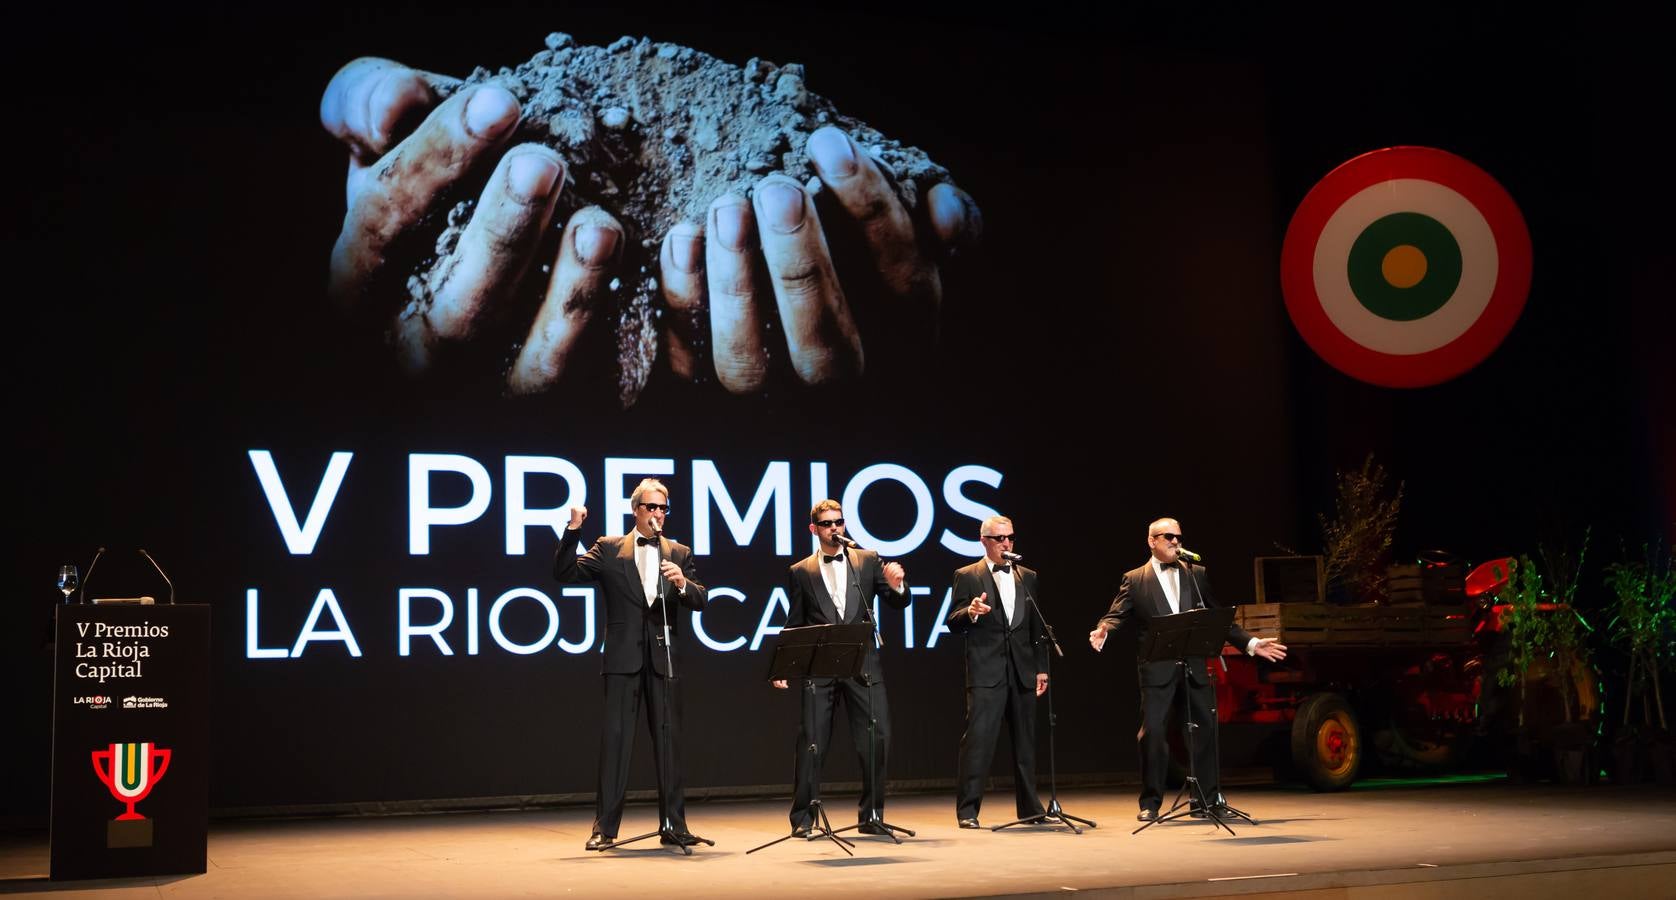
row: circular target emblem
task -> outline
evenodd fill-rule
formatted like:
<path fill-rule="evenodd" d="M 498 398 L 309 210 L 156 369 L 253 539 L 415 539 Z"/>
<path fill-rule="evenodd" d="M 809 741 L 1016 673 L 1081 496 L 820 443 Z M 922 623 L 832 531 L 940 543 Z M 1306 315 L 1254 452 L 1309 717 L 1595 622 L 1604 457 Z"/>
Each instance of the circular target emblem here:
<path fill-rule="evenodd" d="M 1368 153 L 1343 163 L 1313 187 L 1295 212 L 1284 239 L 1281 264 L 1282 288 L 1290 317 L 1308 345 L 1333 367 L 1358 380 L 1387 387 L 1420 387 L 1442 383 L 1471 369 L 1496 349 L 1517 320 L 1529 292 L 1532 265 L 1530 237 L 1523 217 L 1507 192 L 1486 172 L 1458 156 L 1428 147 L 1394 147 Z"/>

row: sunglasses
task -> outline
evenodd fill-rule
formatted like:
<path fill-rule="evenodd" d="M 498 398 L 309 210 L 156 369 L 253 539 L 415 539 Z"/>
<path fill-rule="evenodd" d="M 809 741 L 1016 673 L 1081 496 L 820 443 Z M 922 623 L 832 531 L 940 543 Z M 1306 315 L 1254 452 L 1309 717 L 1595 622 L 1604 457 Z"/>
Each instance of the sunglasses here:
<path fill-rule="evenodd" d="M 667 504 L 647 503 L 642 502 L 640 506 L 652 512 L 661 512 L 665 513 L 669 512 L 671 507 Z"/>
<path fill-rule="evenodd" d="M 1161 538 L 1168 542 L 1179 542 L 1182 538 L 1181 534 L 1169 533 L 1159 533 L 1152 536 L 1154 537 Z"/>
<path fill-rule="evenodd" d="M 818 527 L 840 527 L 845 525 L 845 518 L 836 518 L 838 519 L 820 520 L 813 523 Z"/>
<path fill-rule="evenodd" d="M 1001 535 L 981 535 L 982 538 L 993 541 L 997 543 L 1014 541 L 1016 537 L 1016 533 Z"/>

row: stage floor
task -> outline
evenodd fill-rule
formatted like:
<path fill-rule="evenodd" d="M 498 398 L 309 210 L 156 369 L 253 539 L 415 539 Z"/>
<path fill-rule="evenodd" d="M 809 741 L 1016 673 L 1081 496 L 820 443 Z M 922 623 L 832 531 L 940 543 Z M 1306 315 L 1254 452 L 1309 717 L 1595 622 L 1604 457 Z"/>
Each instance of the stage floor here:
<path fill-rule="evenodd" d="M 1676 897 L 1676 791 L 1661 788 L 1520 786 L 1494 782 L 1420 787 L 1388 785 L 1329 795 L 1275 787 L 1231 787 L 1229 801 L 1259 820 L 1256 826 L 1234 823 L 1234 836 L 1196 819 L 1166 823 L 1132 836 L 1136 806 L 1132 789 L 1079 790 L 1061 795 L 1066 811 L 1100 823 L 1079 836 L 1057 829 L 959 830 L 950 796 L 924 795 L 891 798 L 887 820 L 918 832 L 898 846 L 884 837 L 859 837 L 853 859 L 828 841 L 789 840 L 747 856 L 746 851 L 786 832 L 785 801 L 689 802 L 689 825 L 717 843 L 686 857 L 651 840 L 605 853 L 585 852 L 592 811 L 577 809 L 319 820 L 218 821 L 211 824 L 208 873 L 202 875 L 67 883 L 48 883 L 45 834 L 11 835 L 0 846 L 0 894 L 89 897 L 390 897 L 547 895 L 812 898 L 860 895 L 899 897 L 1012 896 L 1082 893 L 1103 897 L 1311 896 L 1348 897 Z M 624 823 L 623 838 L 654 826 L 655 807 L 633 805 Z M 1012 816 L 1010 792 L 986 798 L 984 822 L 998 825 Z M 850 824 L 854 794 L 827 798 L 844 817 L 833 825 Z"/>

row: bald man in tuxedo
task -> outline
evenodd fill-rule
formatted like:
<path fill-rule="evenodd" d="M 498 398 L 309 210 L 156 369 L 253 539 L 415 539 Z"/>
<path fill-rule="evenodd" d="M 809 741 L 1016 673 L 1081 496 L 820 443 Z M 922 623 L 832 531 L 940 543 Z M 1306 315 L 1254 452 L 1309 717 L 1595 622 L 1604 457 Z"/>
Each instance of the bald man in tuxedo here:
<path fill-rule="evenodd" d="M 1014 546 L 1013 522 L 1004 516 L 991 516 L 980 525 L 980 541 L 987 556 L 954 572 L 952 608 L 945 625 L 965 638 L 966 726 L 960 744 L 957 784 L 957 822 L 960 828 L 980 828 L 979 811 L 1002 722 L 1008 723 L 1014 766 L 1015 805 L 1020 820 L 1044 813 L 1036 788 L 1035 765 L 1036 699 L 1048 690 L 1048 652 L 1043 621 L 1033 602 L 1037 589 L 1037 572 L 1007 561 L 1002 554 Z"/>
<path fill-rule="evenodd" d="M 1142 724 L 1138 734 L 1142 782 L 1137 821 L 1147 822 L 1158 819 L 1169 760 L 1165 730 L 1172 706 L 1177 704 L 1178 691 L 1186 690 L 1192 721 L 1201 727 L 1192 751 L 1194 768 L 1205 802 L 1222 807 L 1215 733 L 1217 725 L 1214 688 L 1209 679 L 1206 657 L 1187 658 L 1184 685 L 1178 677 L 1175 660 L 1136 661 L 1141 700 Z M 1089 636 L 1092 648 L 1100 652 L 1109 634 L 1132 622 L 1139 628 L 1138 638 L 1144 645 L 1152 620 L 1194 609 L 1215 607 L 1203 567 L 1181 561 L 1182 534 L 1178 521 L 1162 517 L 1149 524 L 1147 542 L 1151 556 L 1146 563 L 1125 573 L 1116 597 Z M 1285 658 L 1286 647 L 1273 639 L 1255 638 L 1236 624 L 1230 626 L 1228 641 L 1250 655 L 1276 662 Z"/>

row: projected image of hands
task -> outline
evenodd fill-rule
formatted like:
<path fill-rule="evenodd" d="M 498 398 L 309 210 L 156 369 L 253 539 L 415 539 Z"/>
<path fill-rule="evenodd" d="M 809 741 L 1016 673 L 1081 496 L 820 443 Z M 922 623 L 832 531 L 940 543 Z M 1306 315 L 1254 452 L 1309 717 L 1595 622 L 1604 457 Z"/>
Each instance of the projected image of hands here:
<path fill-rule="evenodd" d="M 384 337 L 404 371 L 434 379 L 480 379 L 511 395 L 544 394 L 585 381 L 614 383 L 622 406 L 631 406 L 653 378 L 706 386 L 718 395 L 756 395 L 890 374 L 909 359 L 929 357 L 945 303 L 944 269 L 976 244 L 982 230 L 979 209 L 939 165 L 835 111 L 801 87 L 802 67 L 740 70 L 692 50 L 561 46 L 559 54 L 595 50 L 606 61 L 636 55 L 667 66 L 669 86 L 692 94 L 690 108 L 657 110 L 644 100 L 615 98 L 598 86 L 573 108 L 558 106 L 524 79 L 478 76 L 461 81 L 378 58 L 357 58 L 332 77 L 319 104 L 322 126 L 348 151 L 347 214 L 330 256 L 328 295 L 359 329 Z M 711 69 L 760 88 L 764 101 L 710 111 L 698 77 Z M 747 114 L 790 124 L 745 129 Z"/>

